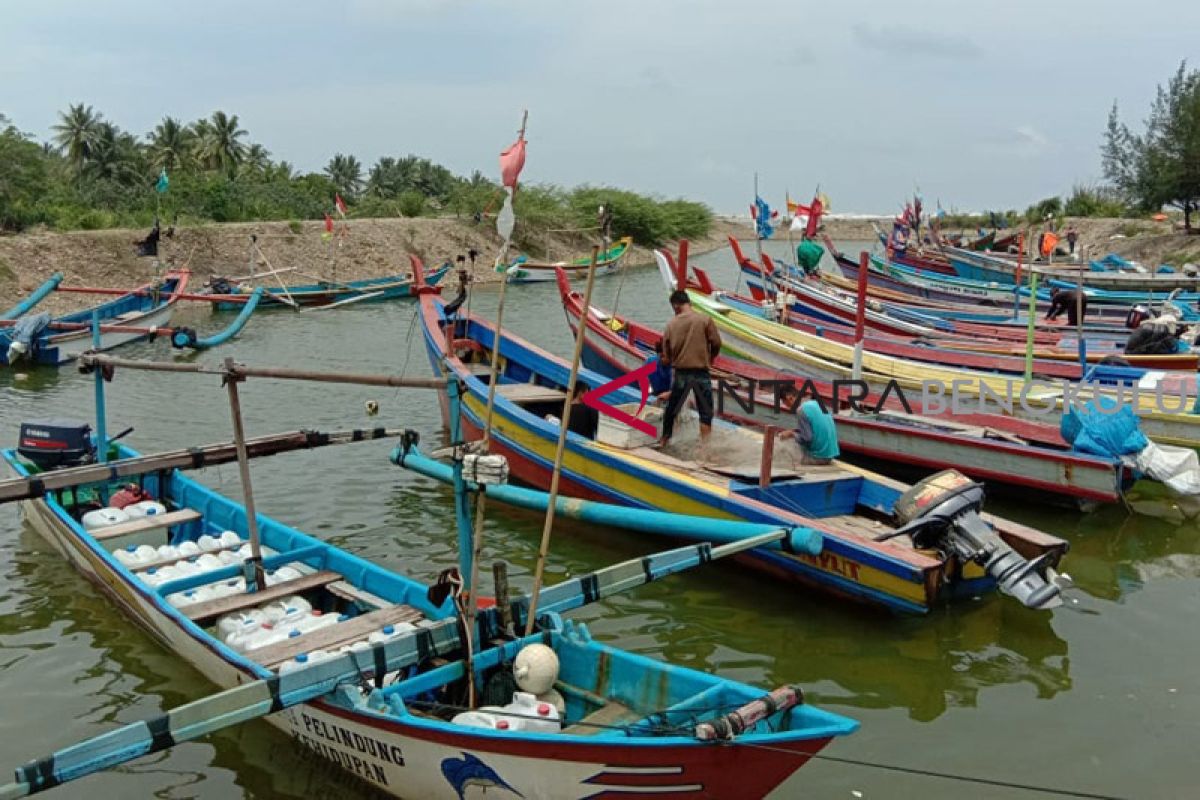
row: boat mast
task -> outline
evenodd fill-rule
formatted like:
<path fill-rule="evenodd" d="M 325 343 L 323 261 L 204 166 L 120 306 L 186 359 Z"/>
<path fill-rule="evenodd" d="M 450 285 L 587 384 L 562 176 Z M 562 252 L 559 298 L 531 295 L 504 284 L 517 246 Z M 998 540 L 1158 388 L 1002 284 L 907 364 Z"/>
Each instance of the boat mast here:
<path fill-rule="evenodd" d="M 454 460 L 455 470 L 456 516 L 459 520 L 459 547 L 460 569 L 468 599 L 465 624 L 469 641 L 466 669 L 468 686 L 468 707 L 475 708 L 475 685 L 473 655 L 476 636 L 475 624 L 478 612 L 479 561 L 482 554 L 486 505 L 486 494 L 481 487 L 477 494 L 473 528 L 467 519 L 467 497 L 462 479 L 462 458 L 457 452 Z M 496 389 L 499 379 L 500 351 L 508 276 L 503 273 L 500 287 L 493 345 L 490 357 L 489 383 L 482 438 L 481 453 L 488 454 L 494 413 Z M 497 231 L 504 238 L 493 268 L 498 272 L 506 262 L 516 218 L 501 212 L 497 219 Z M 461 408 L 456 392 L 449 391 L 452 442 L 457 448 L 460 437 L 453 435 L 456 427 L 461 427 Z M 528 110 L 523 110 L 521 125 L 518 134 L 518 142 L 524 141 L 527 128 Z M 510 190 L 514 200 L 517 186 L 515 180 Z"/>

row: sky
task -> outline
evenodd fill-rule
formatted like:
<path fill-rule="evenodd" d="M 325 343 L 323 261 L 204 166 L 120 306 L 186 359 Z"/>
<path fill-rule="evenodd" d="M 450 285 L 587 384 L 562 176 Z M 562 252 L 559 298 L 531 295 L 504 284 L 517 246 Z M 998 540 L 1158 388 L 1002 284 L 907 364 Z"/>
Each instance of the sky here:
<path fill-rule="evenodd" d="M 0 20 L 0 113 L 37 138 L 48 139 L 59 112 L 75 101 L 90 104 L 127 131 L 144 134 L 166 115 L 192 121 L 219 109 L 236 114 L 252 139 L 305 172 L 321 170 L 335 152 L 353 153 L 368 166 L 381 156 L 417 153 L 462 174 L 498 175 L 497 153 L 515 137 L 523 108 L 529 110 L 528 159 L 522 180 L 568 186 L 596 184 L 704 201 L 721 213 L 743 213 L 753 199 L 754 175 L 768 203 L 809 196 L 819 184 L 837 212 L 892 213 L 918 188 L 930 208 L 938 199 L 947 210 L 1016 208 L 1102 180 L 1099 147 L 1110 108 L 1117 101 L 1127 122 L 1141 124 L 1154 93 L 1184 59 L 1200 67 L 1200 2 L 1177 0 L 1134 5 L 1125 0 L 1009 0 L 1004 3 L 921 2 L 751 3 L 697 0 L 411 0 L 143 2 L 139 0 L 9 2 Z"/>

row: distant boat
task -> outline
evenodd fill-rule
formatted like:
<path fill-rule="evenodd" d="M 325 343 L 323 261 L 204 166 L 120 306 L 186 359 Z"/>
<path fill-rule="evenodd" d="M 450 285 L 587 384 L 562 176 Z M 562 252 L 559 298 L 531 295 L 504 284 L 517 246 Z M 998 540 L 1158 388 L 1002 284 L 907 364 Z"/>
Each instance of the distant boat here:
<path fill-rule="evenodd" d="M 517 283 L 555 281 L 555 267 L 561 268 L 573 279 L 585 276 L 593 260 L 590 254 L 570 261 L 553 263 L 532 261 L 523 255 L 511 263 L 505 270 L 508 282 Z M 599 253 L 596 260 L 596 276 L 608 274 L 616 271 L 632 245 L 632 237 L 623 237 L 615 242 L 608 250 Z"/>
<path fill-rule="evenodd" d="M 207 287 L 214 295 L 250 295 L 258 285 L 266 290 L 259 309 L 268 309 L 329 306 L 367 302 L 381 302 L 411 297 L 412 274 L 396 274 L 384 277 L 344 282 L 326 281 L 310 284 L 272 287 L 263 276 L 257 276 L 257 283 L 215 277 Z M 451 265 L 445 264 L 427 275 L 426 281 L 435 286 L 451 269 Z M 214 301 L 214 310 L 237 310 L 243 306 L 239 301 Z"/>
<path fill-rule="evenodd" d="M 169 330 L 156 331 L 166 328 L 189 282 L 191 274 L 188 270 L 173 270 L 165 273 L 161 281 L 152 283 L 90 308 L 53 318 L 50 325 L 35 336 L 23 358 L 37 364 L 54 366 L 68 363 L 87 350 L 108 350 L 136 341 L 153 337 L 158 332 L 169 334 Z M 7 364 L 7 353 L 13 341 L 12 328 L 0 328 L 0 364 Z M 99 346 L 94 346 L 91 325 L 96 314 L 102 327 Z M 29 313 L 36 304 L 27 302 L 20 305 L 24 313 Z"/>

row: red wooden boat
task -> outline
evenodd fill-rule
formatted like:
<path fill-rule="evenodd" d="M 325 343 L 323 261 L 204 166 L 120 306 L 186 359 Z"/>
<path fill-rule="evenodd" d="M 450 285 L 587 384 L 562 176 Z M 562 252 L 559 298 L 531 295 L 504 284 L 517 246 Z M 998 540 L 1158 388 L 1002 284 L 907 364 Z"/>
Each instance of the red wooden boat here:
<path fill-rule="evenodd" d="M 1117 461 L 1068 451 L 1055 426 L 989 414 L 969 414 L 935 418 L 907 415 L 901 401 L 870 395 L 862 401 L 863 406 L 878 409 L 871 413 L 838 413 L 838 443 L 845 452 L 862 457 L 931 471 L 953 468 L 981 480 L 1043 492 L 1057 499 L 1084 505 L 1119 501 L 1121 490 L 1132 480 Z M 781 387 L 791 386 L 845 412 L 849 407 L 845 386 L 836 396 L 833 385 L 721 355 L 714 362 L 714 376 L 727 385 L 740 385 L 735 401 L 724 402 L 725 392 L 718 392 L 718 415 L 743 424 L 794 427 L 794 416 L 787 403 L 776 400 Z M 653 328 L 591 306 L 583 355 L 586 367 L 616 379 L 641 366 L 654 354 L 662 334 Z M 560 294 L 569 325 L 576 331 L 582 317 L 582 299 L 565 279 L 559 281 Z M 696 286 L 708 283 L 707 276 L 697 269 Z"/>

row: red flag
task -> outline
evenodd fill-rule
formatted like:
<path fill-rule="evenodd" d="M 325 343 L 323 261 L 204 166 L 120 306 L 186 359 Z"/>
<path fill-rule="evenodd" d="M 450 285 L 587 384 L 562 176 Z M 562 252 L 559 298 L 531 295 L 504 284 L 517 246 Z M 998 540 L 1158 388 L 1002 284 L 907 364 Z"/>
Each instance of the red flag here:
<path fill-rule="evenodd" d="M 804 234 L 804 238 L 811 238 L 815 236 L 824 207 L 820 197 L 815 197 L 812 203 L 808 210 L 808 219 Z"/>
<path fill-rule="evenodd" d="M 340 195 L 335 193 L 335 205 L 336 209 L 340 215 L 344 218 L 346 214 L 347 209 L 345 204 Z"/>
<path fill-rule="evenodd" d="M 331 216 L 327 212 L 324 216 L 325 220 L 325 231 L 328 233 L 332 233 L 334 230 L 334 222 Z"/>
<path fill-rule="evenodd" d="M 524 166 L 526 143 L 522 136 L 500 154 L 500 163 L 502 178 L 502 185 L 515 189 L 519 175 Z"/>

